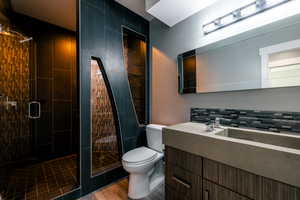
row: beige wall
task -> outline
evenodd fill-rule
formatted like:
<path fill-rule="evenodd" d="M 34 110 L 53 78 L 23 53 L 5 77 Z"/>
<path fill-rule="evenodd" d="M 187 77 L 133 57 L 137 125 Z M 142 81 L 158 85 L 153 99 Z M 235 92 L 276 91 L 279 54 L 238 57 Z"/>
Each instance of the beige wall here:
<path fill-rule="evenodd" d="M 169 125 L 174 124 L 185 121 L 184 113 L 186 109 L 185 108 L 184 98 L 178 94 L 177 89 L 177 75 L 176 60 L 172 59 L 165 54 L 157 48 L 153 47 L 152 50 L 152 123 L 163 124 Z"/>

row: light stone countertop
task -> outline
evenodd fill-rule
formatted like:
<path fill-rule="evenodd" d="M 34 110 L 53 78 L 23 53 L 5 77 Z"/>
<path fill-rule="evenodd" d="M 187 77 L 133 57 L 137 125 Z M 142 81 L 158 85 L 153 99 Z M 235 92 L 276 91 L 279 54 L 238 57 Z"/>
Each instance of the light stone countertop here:
<path fill-rule="evenodd" d="M 295 186 L 300 187 L 300 136 L 269 132 L 257 130 L 239 128 L 223 127 L 216 129 L 212 132 L 206 132 L 206 124 L 188 122 L 163 128 L 163 144 L 176 148 L 213 160 L 238 168 L 242 169 L 255 174 L 269 178 Z M 273 144 L 268 144 L 260 142 L 223 136 L 227 129 L 231 129 L 235 131 L 243 131 L 249 135 L 252 135 L 263 138 Z M 290 144 L 285 146 L 292 146 L 293 148 L 284 147 L 284 145 L 273 145 L 278 143 L 278 138 Z"/>

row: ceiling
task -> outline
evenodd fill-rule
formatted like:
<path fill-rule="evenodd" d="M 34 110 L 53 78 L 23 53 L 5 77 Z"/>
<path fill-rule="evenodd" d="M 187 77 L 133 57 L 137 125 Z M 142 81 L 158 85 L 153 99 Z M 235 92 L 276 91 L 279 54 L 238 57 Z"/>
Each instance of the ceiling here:
<path fill-rule="evenodd" d="M 114 0 L 116 1 L 150 21 L 154 17 L 158 19 L 166 24 L 171 27 L 187 18 L 205 8 L 211 5 L 218 0 Z M 145 4 L 147 5 L 145 9 Z"/>
<path fill-rule="evenodd" d="M 218 0 L 114 0 L 117 2 L 128 8 L 139 15 L 150 21 L 154 17 L 158 19 L 166 24 L 171 27 L 190 16 L 212 4 Z M 76 0 L 11 0 L 12 9 L 16 12 L 22 14 L 68 29 L 76 32 Z M 145 4 L 147 5 L 147 10 L 145 5 Z"/>
<path fill-rule="evenodd" d="M 171 27 L 189 17 L 203 9 L 211 5 L 217 1 L 215 0 L 160 0 L 155 3 L 149 8 L 148 7 L 147 12 L 151 14 L 158 19 L 166 24 Z M 152 0 L 145 0 L 150 2 L 154 0 Z"/>
<path fill-rule="evenodd" d="M 149 21 L 151 21 L 153 18 L 153 16 L 148 13 L 147 12 L 145 6 L 145 0 L 115 0 L 115 1 L 128 8 L 137 14 L 141 16 Z"/>
<path fill-rule="evenodd" d="M 12 9 L 16 12 L 22 14 L 53 24 L 76 32 L 76 0 L 11 0 Z"/>

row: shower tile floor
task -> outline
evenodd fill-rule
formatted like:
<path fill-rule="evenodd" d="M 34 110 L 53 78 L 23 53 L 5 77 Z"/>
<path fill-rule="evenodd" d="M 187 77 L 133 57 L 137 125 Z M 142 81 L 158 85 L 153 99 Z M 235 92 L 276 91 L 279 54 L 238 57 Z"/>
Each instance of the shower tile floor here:
<path fill-rule="evenodd" d="M 77 178 L 77 164 L 76 155 L 72 155 L 40 163 L 19 167 L 21 168 L 0 168 L 0 200 L 16 200 L 20 199 L 31 200 L 42 200 L 51 199 L 74 189 L 78 187 Z"/>
<path fill-rule="evenodd" d="M 93 152 L 92 157 L 92 175 L 96 175 L 110 169 L 116 168 L 122 166 L 121 161 L 120 163 L 120 158 L 118 153 L 109 151 L 110 152 L 106 151 L 107 152 Z"/>
<path fill-rule="evenodd" d="M 77 188 L 78 187 L 77 176 L 77 155 L 71 155 L 40 163 L 12 168 L 0 168 L 0 200 L 43 200 L 52 199 L 65 193 Z M 109 169 L 121 166 L 121 163 L 119 159 L 119 155 L 113 152 L 93 152 L 93 175 Z"/>

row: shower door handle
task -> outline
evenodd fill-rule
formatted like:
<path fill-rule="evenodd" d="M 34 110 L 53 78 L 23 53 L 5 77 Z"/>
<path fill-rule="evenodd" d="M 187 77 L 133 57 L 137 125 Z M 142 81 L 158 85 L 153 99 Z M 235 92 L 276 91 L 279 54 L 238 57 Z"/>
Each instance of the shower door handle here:
<path fill-rule="evenodd" d="M 41 116 L 41 103 L 37 101 L 32 101 L 28 103 L 28 117 L 31 119 L 39 119 Z"/>

